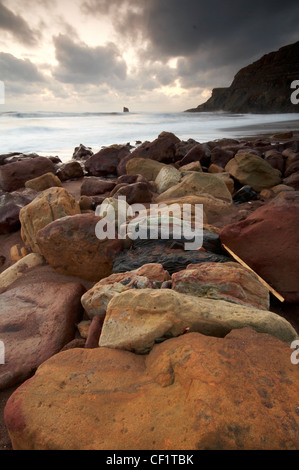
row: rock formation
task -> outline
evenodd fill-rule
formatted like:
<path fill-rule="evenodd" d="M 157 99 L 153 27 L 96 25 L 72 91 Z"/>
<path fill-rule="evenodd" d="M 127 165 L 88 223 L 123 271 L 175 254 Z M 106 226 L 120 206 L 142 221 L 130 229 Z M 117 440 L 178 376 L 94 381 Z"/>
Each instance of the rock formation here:
<path fill-rule="evenodd" d="M 200 105 L 196 108 L 187 110 L 187 112 L 198 112 L 221 111 L 241 113 L 299 113 L 299 104 L 293 104 L 290 99 L 293 91 L 291 87 L 292 82 L 299 79 L 299 42 L 282 47 L 277 51 L 269 53 L 253 63 L 241 69 L 236 75 L 230 87 L 226 88 L 217 88 L 213 89 L 212 94 L 208 101 Z"/>

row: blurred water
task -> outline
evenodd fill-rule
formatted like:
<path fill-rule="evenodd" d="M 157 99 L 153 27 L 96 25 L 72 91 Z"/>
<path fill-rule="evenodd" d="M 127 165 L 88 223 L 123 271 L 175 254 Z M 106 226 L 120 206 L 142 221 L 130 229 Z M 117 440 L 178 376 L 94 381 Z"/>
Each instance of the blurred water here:
<path fill-rule="evenodd" d="M 54 112 L 23 113 L 13 112 L 0 114 L 0 154 L 11 152 L 18 152 L 27 153 L 34 152 L 40 155 L 57 155 L 64 161 L 71 159 L 75 147 L 81 143 L 92 148 L 94 152 L 99 151 L 101 147 L 116 144 L 125 144 L 129 142 L 134 146 L 136 141 L 154 140 L 163 131 L 172 132 L 183 141 L 191 138 L 199 142 L 204 142 L 226 137 L 237 138 L 268 132 L 280 132 L 282 123 L 293 123 L 299 127 L 299 114 L 253 115 L 249 114 L 207 113 L 155 113 L 151 114 L 139 113 L 67 113 Z"/>

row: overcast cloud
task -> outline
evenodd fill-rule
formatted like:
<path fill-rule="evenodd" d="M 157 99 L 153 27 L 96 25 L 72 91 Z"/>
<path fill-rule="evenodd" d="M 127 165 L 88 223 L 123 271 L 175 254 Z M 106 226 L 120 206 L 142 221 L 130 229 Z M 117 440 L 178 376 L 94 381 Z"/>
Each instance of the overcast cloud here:
<path fill-rule="evenodd" d="M 87 108 L 93 104 L 95 96 L 99 102 L 102 95 L 106 105 L 111 99 L 111 112 L 118 99 L 134 103 L 134 97 L 144 106 L 160 102 L 163 107 L 174 103 L 178 111 L 197 105 L 205 100 L 213 87 L 229 86 L 238 70 L 265 54 L 299 39 L 298 28 L 299 0 L 227 0 L 62 0 L 58 2 L 45 2 L 29 0 L 13 0 L 5 3 L 0 0 L 0 31 L 9 36 L 10 41 L 0 41 L 0 79 L 8 83 L 7 89 L 14 90 L 15 95 L 20 88 L 12 85 L 20 82 L 31 83 L 31 90 L 47 87 L 55 107 L 55 96 L 60 106 L 81 93 L 81 99 Z M 37 91 L 36 102 L 40 97 Z"/>

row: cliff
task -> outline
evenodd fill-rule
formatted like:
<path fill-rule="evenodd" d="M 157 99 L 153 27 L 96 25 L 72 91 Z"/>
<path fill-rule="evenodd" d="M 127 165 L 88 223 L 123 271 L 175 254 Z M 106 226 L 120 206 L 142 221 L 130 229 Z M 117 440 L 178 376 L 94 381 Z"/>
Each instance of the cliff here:
<path fill-rule="evenodd" d="M 277 51 L 266 54 L 262 58 L 251 64 L 241 69 L 236 75 L 230 87 L 226 88 L 217 88 L 213 89 L 210 99 L 196 108 L 187 110 L 187 112 L 197 112 L 220 111 L 243 113 L 284 113 L 299 112 L 299 104 L 292 104 L 290 97 L 292 93 L 291 84 L 294 80 L 299 80 L 299 42 L 282 47 Z"/>

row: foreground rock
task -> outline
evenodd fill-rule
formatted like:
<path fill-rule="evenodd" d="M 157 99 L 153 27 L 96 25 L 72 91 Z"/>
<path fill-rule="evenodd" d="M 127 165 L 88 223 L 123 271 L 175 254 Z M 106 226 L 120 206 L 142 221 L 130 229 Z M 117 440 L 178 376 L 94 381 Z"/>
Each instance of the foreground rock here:
<path fill-rule="evenodd" d="M 9 192 L 14 191 L 25 186 L 26 181 L 33 179 L 42 175 L 49 172 L 55 173 L 55 167 L 51 160 L 45 157 L 35 157 L 37 158 L 27 159 L 4 165 L 0 167 L 0 189 Z"/>
<path fill-rule="evenodd" d="M 117 168 L 121 160 L 131 152 L 127 146 L 115 145 L 109 147 L 102 149 L 98 152 L 87 159 L 85 163 L 85 168 L 90 176 L 100 176 L 117 175 Z"/>
<path fill-rule="evenodd" d="M 21 208 L 30 203 L 37 195 L 35 191 L 28 189 L 22 191 L 8 192 L 0 191 L 0 234 L 10 233 L 19 230 L 20 226 L 19 215 Z"/>
<path fill-rule="evenodd" d="M 0 295 L 0 334 L 5 346 L 5 364 L 0 367 L 0 389 L 7 388 L 28 378 L 40 364 L 59 351 L 66 344 L 74 338 L 75 332 L 75 324 L 83 313 L 80 299 L 85 290 L 79 283 L 40 282 L 16 287 Z"/>
<path fill-rule="evenodd" d="M 0 274 L 0 288 L 6 288 L 14 282 L 20 277 L 23 276 L 26 271 L 31 268 L 44 264 L 45 260 L 40 254 L 34 253 L 30 253 L 24 257 L 19 260 Z"/>
<path fill-rule="evenodd" d="M 36 240 L 40 253 L 44 256 L 48 263 L 59 273 L 77 277 L 87 280 L 96 282 L 112 273 L 113 262 L 114 256 L 123 249 L 123 240 L 116 239 L 106 240 L 99 240 L 96 236 L 95 229 L 96 225 L 101 219 L 92 213 L 88 213 L 61 218 L 49 224 L 37 233 Z"/>
<path fill-rule="evenodd" d="M 51 188 L 41 193 L 29 204 L 20 211 L 21 232 L 22 238 L 25 244 L 30 246 L 33 252 L 40 253 L 39 248 L 36 242 L 36 238 L 37 232 L 53 221 L 71 215 L 80 214 L 80 208 L 74 197 L 67 192 L 64 188 Z"/>
<path fill-rule="evenodd" d="M 197 265 L 189 265 L 186 270 L 180 271 L 172 275 L 172 288 L 178 292 L 207 298 L 224 300 L 239 304 L 258 308 L 268 310 L 270 306 L 269 295 L 268 289 L 262 284 L 254 273 L 237 263 L 231 262 L 226 263 L 204 263 Z"/>
<path fill-rule="evenodd" d="M 224 170 L 228 172 L 243 185 L 250 185 L 254 191 L 259 191 L 280 184 L 281 180 L 281 172 L 273 167 L 259 156 L 245 153 L 237 155 L 229 161 Z"/>
<path fill-rule="evenodd" d="M 156 342 L 180 335 L 187 329 L 191 332 L 198 332 L 209 336 L 224 337 L 232 330 L 249 326 L 261 333 L 267 333 L 290 344 L 297 336 L 296 332 L 289 322 L 272 312 L 235 304 L 221 300 L 215 300 L 183 294 L 167 289 L 142 289 L 120 293 L 109 302 L 103 327 L 99 342 L 99 346 L 126 350 L 142 354 L 148 352 Z"/>
<path fill-rule="evenodd" d="M 190 333 L 155 346 L 148 356 L 141 356 L 123 351 L 104 348 L 88 349 L 74 349 L 57 354 L 40 366 L 34 377 L 17 390 L 9 399 L 5 408 L 5 421 L 15 450 L 192 450 L 299 450 L 298 386 L 299 378 L 297 369 L 290 361 L 290 349 L 288 345 L 269 335 L 257 333 L 250 328 L 232 331 L 224 338 L 209 337 L 196 333 Z"/>
<path fill-rule="evenodd" d="M 257 209 L 243 221 L 235 224 L 228 225 L 221 230 L 220 235 L 221 242 L 226 245 L 242 259 L 258 274 L 275 289 L 289 302 L 299 302 L 299 272 L 298 257 L 299 235 L 299 201 L 297 192 L 281 193 L 270 203 Z"/>
<path fill-rule="evenodd" d="M 95 286 L 83 295 L 81 301 L 86 313 L 91 319 L 97 315 L 105 315 L 109 301 L 117 294 L 130 289 L 160 288 L 163 282 L 170 280 L 170 277 L 168 272 L 164 270 L 162 265 L 157 263 L 144 265 L 136 270 L 124 273 L 114 274 L 111 275 L 98 282 Z"/>
<path fill-rule="evenodd" d="M 50 171 L 49 173 L 45 173 L 45 174 L 36 178 L 26 181 L 25 186 L 27 188 L 32 189 L 38 192 L 54 187 L 61 187 L 62 185 L 60 179 L 52 173 Z"/>

